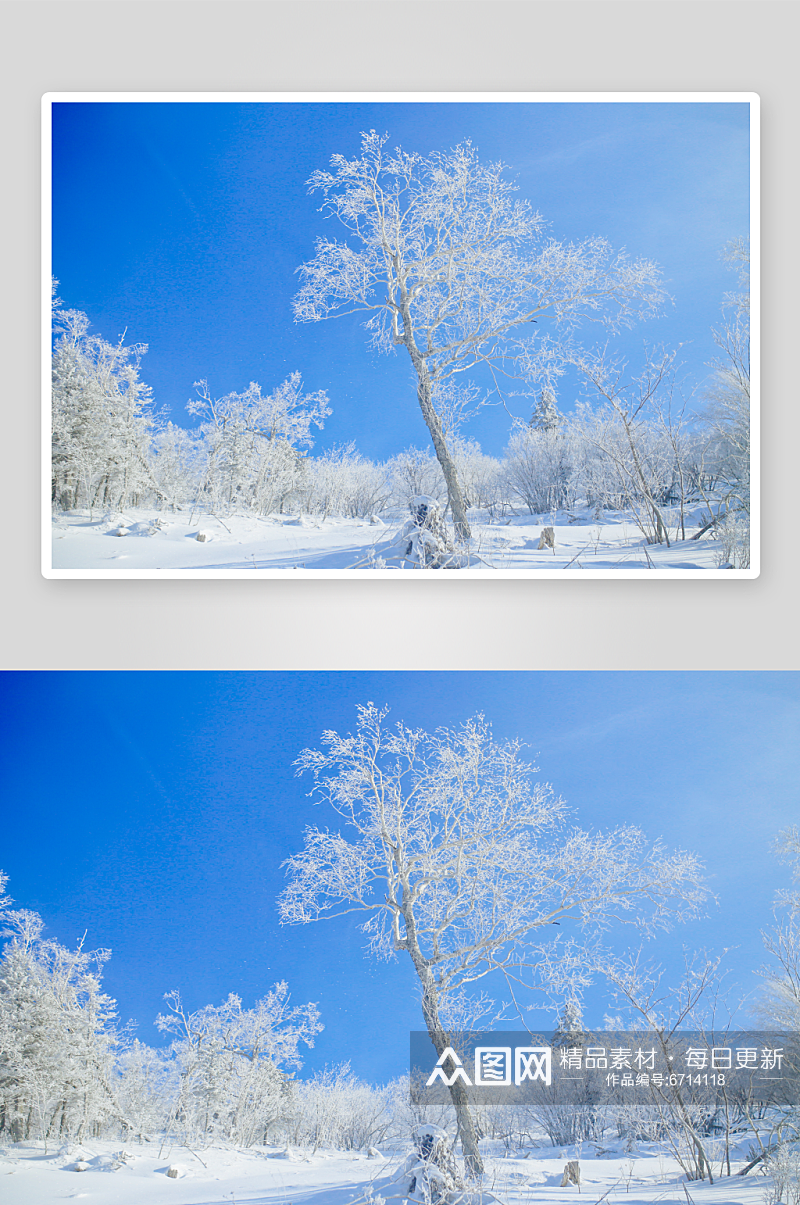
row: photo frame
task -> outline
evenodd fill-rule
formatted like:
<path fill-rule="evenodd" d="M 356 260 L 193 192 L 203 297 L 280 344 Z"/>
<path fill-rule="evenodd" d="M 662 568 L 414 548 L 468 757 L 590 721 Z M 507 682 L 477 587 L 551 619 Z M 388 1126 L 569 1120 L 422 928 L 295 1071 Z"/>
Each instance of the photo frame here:
<path fill-rule="evenodd" d="M 530 578 L 752 578 L 758 576 L 758 96 L 746 93 L 53 93 L 43 98 L 42 572 L 48 578 L 363 578 Z M 351 213 L 359 162 L 415 226 L 403 271 L 380 284 L 374 227 L 359 231 Z M 477 214 L 488 231 L 478 263 L 449 243 L 455 273 L 444 284 L 436 240 L 460 212 L 464 231 Z M 417 364 L 400 314 L 401 277 L 424 303 L 413 322 Z M 65 298 L 57 310 L 62 354 L 53 377 L 53 276 Z M 452 188 L 461 179 L 468 202 L 458 210 Z"/>

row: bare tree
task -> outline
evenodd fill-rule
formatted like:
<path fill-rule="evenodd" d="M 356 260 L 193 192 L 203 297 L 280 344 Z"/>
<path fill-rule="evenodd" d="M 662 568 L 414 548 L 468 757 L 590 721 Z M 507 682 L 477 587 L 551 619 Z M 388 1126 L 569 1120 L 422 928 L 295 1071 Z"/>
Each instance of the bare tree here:
<path fill-rule="evenodd" d="M 671 492 L 676 470 L 675 461 L 678 446 L 675 426 L 664 420 L 671 408 L 661 400 L 664 393 L 672 397 L 675 353 L 663 351 L 655 355 L 647 354 L 642 372 L 636 377 L 626 378 L 626 361 L 609 356 L 606 348 L 597 351 L 570 353 L 568 361 L 576 367 L 605 404 L 607 415 L 614 419 L 611 423 L 601 421 L 583 425 L 584 434 L 613 463 L 624 495 L 637 516 L 637 521 L 648 543 L 670 543 L 667 522 L 662 510 L 664 494 Z M 660 429 L 647 420 L 653 411 L 660 418 Z"/>
<path fill-rule="evenodd" d="M 441 728 L 430 734 L 398 724 L 392 730 L 383 724 L 387 713 L 371 704 L 360 708 L 356 735 L 323 734 L 324 750 L 305 750 L 295 763 L 299 773 L 310 770 L 316 783 L 310 795 L 334 807 L 346 832 L 307 828 L 304 850 L 287 860 L 289 883 L 278 901 L 283 923 L 299 923 L 362 912 L 372 954 L 386 959 L 400 952 L 410 958 L 421 987 L 423 1020 L 439 1057 L 451 1045 L 452 1013 L 462 1022 L 465 1004 L 486 1009 L 475 993 L 487 975 L 499 971 L 509 983 L 540 991 L 574 991 L 588 983 L 601 955 L 600 934 L 615 921 L 628 921 L 649 932 L 693 912 L 703 895 L 698 859 L 685 852 L 668 853 L 659 842 L 649 848 L 640 829 L 628 826 L 593 835 L 569 824 L 566 807 L 549 786 L 531 781 L 535 768 L 521 759 L 519 741 L 497 742 L 480 714 L 457 729 Z M 483 1171 L 476 1133 L 463 1084 L 458 1079 L 450 1088 L 468 1169 L 475 1175 Z"/>
<path fill-rule="evenodd" d="M 790 1031 L 800 1031 L 800 829 L 795 825 L 780 833 L 775 843 L 775 850 L 780 860 L 793 862 L 793 888 L 779 891 L 775 900 L 776 924 L 772 929 L 761 933 L 765 947 L 774 960 L 773 965 L 762 969 L 760 973 L 765 982 L 753 1012 L 765 1024 Z M 786 911 L 783 920 L 778 919 L 778 911 Z"/>
<path fill-rule="evenodd" d="M 711 365 L 713 375 L 705 393 L 707 404 L 703 419 L 708 436 L 703 460 L 711 468 L 720 497 L 716 513 L 711 501 L 707 497 L 711 526 L 718 528 L 730 557 L 725 558 L 741 567 L 749 567 L 751 429 L 749 240 L 737 239 L 726 245 L 722 256 L 730 266 L 739 268 L 739 291 L 726 294 L 724 300 L 724 322 L 722 328 L 713 330 L 714 340 L 721 354 Z"/>
<path fill-rule="evenodd" d="M 792 863 L 792 886 L 777 891 L 774 903 L 775 925 L 761 934 L 772 962 L 758 971 L 764 982 L 751 1011 L 762 1025 L 782 1031 L 785 1064 L 796 1072 L 800 1066 L 800 924 L 800 829 L 795 824 L 779 833 L 774 843 L 774 850 L 779 860 Z M 787 1202 L 791 1205 L 800 1205 L 800 1111 L 796 1107 L 776 1111 L 769 1119 L 769 1131 L 764 1142 L 757 1125 L 753 1124 L 760 1150 L 739 1173 L 743 1175 L 759 1164 L 772 1176 L 772 1191 L 767 1199 L 771 1205 Z"/>
<path fill-rule="evenodd" d="M 666 1061 L 670 1056 L 671 1043 L 682 1027 L 688 1024 L 697 1030 L 714 1029 L 717 1016 L 722 1011 L 727 1026 L 729 1019 L 725 1003 L 720 996 L 720 966 L 724 955 L 712 956 L 700 950 L 691 956 L 684 954 L 684 973 L 677 987 L 662 987 L 662 970 L 643 964 L 640 951 L 608 962 L 603 969 L 603 973 L 628 1011 L 633 1014 L 635 1029 L 644 1024 L 647 1033 L 656 1041 Z M 662 1121 L 666 1123 L 663 1130 L 680 1165 L 690 1180 L 707 1178 L 713 1183 L 712 1166 L 705 1147 L 702 1117 L 703 1110 L 692 1097 L 690 1089 L 671 1084 L 664 1088 L 651 1088 L 652 1100 Z M 730 1172 L 730 1126 L 726 1125 L 725 1136 L 728 1176 Z M 606 1018 L 611 1022 L 621 1022 L 621 1018 Z"/>
<path fill-rule="evenodd" d="M 384 350 L 404 346 L 414 367 L 419 404 L 444 475 L 457 534 L 467 540 L 470 532 L 459 479 L 436 402 L 452 379 L 481 365 L 513 375 L 522 366 L 527 377 L 543 370 L 554 337 L 545 334 L 539 351 L 527 325 L 548 314 L 559 337 L 565 336 L 584 318 L 592 318 L 613 329 L 658 312 L 663 296 L 656 265 L 613 253 L 606 241 L 595 236 L 579 244 L 562 244 L 546 236 L 544 219 L 525 201 L 513 200 L 514 185 L 502 178 L 503 164 L 482 164 L 469 140 L 449 151 L 427 155 L 383 151 L 388 138 L 373 131 L 362 135 L 361 157 L 349 160 L 338 153 L 331 158 L 333 172 L 315 171 L 309 180 L 309 190 L 324 192 L 323 212 L 337 218 L 346 231 L 346 239 L 318 238 L 315 258 L 299 267 L 302 284 L 293 304 L 296 321 L 315 321 L 345 314 L 366 313 L 374 347 Z"/>

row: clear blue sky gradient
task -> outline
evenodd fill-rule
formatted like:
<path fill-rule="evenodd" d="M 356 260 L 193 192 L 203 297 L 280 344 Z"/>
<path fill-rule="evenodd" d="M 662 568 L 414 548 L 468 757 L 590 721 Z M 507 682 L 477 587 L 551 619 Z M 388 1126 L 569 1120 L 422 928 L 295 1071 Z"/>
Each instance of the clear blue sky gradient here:
<path fill-rule="evenodd" d="M 195 380 L 206 378 L 217 397 L 257 380 L 267 392 L 297 369 L 311 391 L 327 389 L 334 412 L 316 441 L 318 450 L 354 439 L 364 455 L 383 460 L 409 445 L 429 445 L 405 352 L 382 357 L 369 351 L 357 316 L 296 326 L 289 307 L 299 282 L 294 270 L 313 256 L 315 237 L 337 231 L 319 212 L 320 196 L 307 194 L 306 180 L 336 152 L 356 157 L 363 129 L 389 132 L 391 144 L 425 154 L 471 139 L 483 159 L 506 162 L 523 196 L 549 221 L 553 237 L 569 241 L 602 234 L 615 248 L 658 261 L 674 303 L 662 318 L 640 325 L 619 343 L 636 367 L 641 361 L 643 340 L 681 349 L 686 394 L 702 385 L 715 352 L 710 328 L 719 323 L 722 295 L 737 283 L 719 259 L 724 243 L 749 231 L 749 107 L 740 103 L 184 103 L 61 102 L 53 107 L 53 267 L 66 306 L 87 312 L 95 332 L 114 342 L 125 329 L 127 341 L 150 344 L 141 373 L 176 424 L 193 425 L 185 410 Z M 467 429 L 492 455 L 501 453 L 511 421 L 502 406 L 485 410 Z M 559 398 L 562 409 L 571 410 L 576 392 L 570 383 Z M 514 412 L 527 420 L 531 404 L 519 398 Z"/>
<path fill-rule="evenodd" d="M 634 822 L 652 839 L 694 850 L 705 860 L 718 904 L 710 904 L 707 916 L 653 942 L 653 956 L 675 967 L 682 948 L 730 948 L 731 984 L 744 994 L 758 986 L 754 970 L 764 959 L 758 931 L 770 924 L 773 891 L 790 880 L 769 849 L 776 834 L 800 816 L 800 677 L 797 673 L 609 672 L 533 672 L 218 673 L 204 672 L 7 672 L 2 675 L 2 794 L 5 802 L 1 866 L 17 905 L 40 912 L 51 935 L 71 946 L 87 931 L 86 946 L 113 949 L 104 981 L 124 1020 L 136 1019 L 139 1038 L 154 1045 L 164 1041 L 152 1025 L 166 991 L 179 987 L 190 1009 L 221 1001 L 233 991 L 249 1006 L 277 980 L 287 979 L 295 1001 L 318 1000 L 325 1027 L 302 1072 L 346 1060 L 365 1078 L 380 1082 L 406 1069 L 408 1030 L 422 1028 L 413 972 L 405 962 L 373 963 L 363 952 L 364 940 L 352 918 L 289 928 L 278 925 L 275 900 L 285 881 L 280 863 L 301 848 L 305 825 L 336 826 L 337 818 L 306 798 L 310 784 L 293 776 L 292 762 L 305 746 L 317 746 L 323 729 L 354 730 L 357 703 L 389 704 L 393 719 L 430 730 L 485 712 L 498 738 L 519 737 L 581 825 L 596 829 Z M 598 990 L 590 995 L 587 1018 L 598 1024 L 609 1001 Z"/>

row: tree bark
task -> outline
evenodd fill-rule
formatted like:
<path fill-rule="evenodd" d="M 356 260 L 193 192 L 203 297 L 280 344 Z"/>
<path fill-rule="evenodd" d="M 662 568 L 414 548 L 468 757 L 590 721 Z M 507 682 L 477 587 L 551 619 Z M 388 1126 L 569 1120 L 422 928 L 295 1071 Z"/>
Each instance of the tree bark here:
<path fill-rule="evenodd" d="M 422 984 L 422 1010 L 428 1032 L 439 1058 L 451 1044 L 450 1037 L 443 1028 L 438 1013 L 438 988 L 430 965 L 420 949 L 416 936 L 414 919 L 410 907 L 401 908 L 406 925 L 406 938 L 400 945 L 410 954 L 416 972 Z M 463 1082 L 459 1079 L 448 1087 L 455 1111 L 467 1172 L 470 1178 L 477 1179 L 483 1175 L 484 1167 L 479 1150 L 477 1133 Z"/>
<path fill-rule="evenodd" d="M 459 1078 L 448 1088 L 455 1111 L 467 1171 L 470 1178 L 476 1179 L 483 1175 L 484 1167 L 478 1144 L 478 1136 L 470 1109 L 465 1086 Z M 439 1058 L 451 1043 L 450 1036 L 444 1031 L 439 1020 L 435 986 L 431 981 L 430 988 L 423 981 L 423 1011 L 429 1035 Z"/>
<path fill-rule="evenodd" d="M 472 537 L 466 513 L 466 509 L 455 465 L 447 447 L 441 422 L 432 402 L 432 382 L 424 359 L 415 343 L 409 306 L 405 303 L 400 306 L 405 334 L 397 341 L 403 343 L 408 351 L 418 379 L 417 395 L 422 414 L 431 435 L 435 451 L 447 485 L 449 503 L 457 536 L 462 541 L 467 541 Z"/>
<path fill-rule="evenodd" d="M 446 445 L 440 419 L 432 404 L 430 382 L 421 378 L 418 385 L 417 395 L 422 413 L 431 435 L 437 457 L 443 472 L 448 492 L 448 498 L 453 518 L 456 534 L 461 541 L 470 540 L 471 532 L 466 513 L 466 509 L 455 465 Z"/>

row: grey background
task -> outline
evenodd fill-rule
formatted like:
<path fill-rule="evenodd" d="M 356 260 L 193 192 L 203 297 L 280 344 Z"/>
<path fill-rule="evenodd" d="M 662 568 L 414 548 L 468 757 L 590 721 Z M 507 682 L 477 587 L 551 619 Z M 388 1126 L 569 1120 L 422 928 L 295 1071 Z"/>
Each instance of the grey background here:
<path fill-rule="evenodd" d="M 798 95 L 796 68 L 798 5 L 774 0 L 752 2 L 657 0 L 463 3 L 459 0 L 236 2 L 117 0 L 0 3 L 3 176 L 2 196 L 3 471 L 0 475 L 4 581 L 1 668 L 798 668 L 796 490 L 800 421 L 797 387 Z M 762 574 L 756 581 L 418 581 L 410 573 L 398 581 L 123 581 L 46 581 L 39 570 L 39 98 L 46 91 L 99 91 L 754 91 L 762 98 L 763 340 L 762 406 L 763 498 Z"/>

